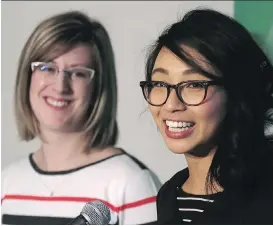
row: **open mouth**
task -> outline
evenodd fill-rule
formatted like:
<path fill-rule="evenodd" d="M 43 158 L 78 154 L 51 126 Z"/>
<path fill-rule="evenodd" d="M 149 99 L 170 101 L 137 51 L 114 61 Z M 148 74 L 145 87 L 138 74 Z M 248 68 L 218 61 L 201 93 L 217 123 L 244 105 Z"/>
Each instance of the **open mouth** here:
<path fill-rule="evenodd" d="M 187 130 L 194 126 L 196 124 L 193 122 L 177 121 L 173 121 L 167 120 L 165 121 L 167 128 L 168 126 L 168 130 L 174 132 L 182 132 Z"/>
<path fill-rule="evenodd" d="M 191 134 L 193 130 L 195 124 L 194 122 L 184 121 L 178 121 L 166 120 L 164 121 L 165 127 L 165 132 L 168 137 L 178 139 L 185 138 Z"/>
<path fill-rule="evenodd" d="M 53 98 L 49 97 L 46 97 L 44 98 L 46 103 L 52 107 L 62 109 L 67 107 L 71 102 L 72 101 L 66 100 L 57 100 Z"/>

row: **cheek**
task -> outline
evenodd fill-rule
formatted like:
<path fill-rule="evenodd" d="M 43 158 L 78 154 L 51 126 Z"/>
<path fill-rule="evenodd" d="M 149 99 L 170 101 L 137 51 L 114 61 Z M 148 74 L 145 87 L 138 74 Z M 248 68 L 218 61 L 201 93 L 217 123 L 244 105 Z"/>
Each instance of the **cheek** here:
<path fill-rule="evenodd" d="M 91 102 L 92 94 L 92 87 L 87 85 L 85 86 L 74 86 L 72 87 L 73 91 L 73 97 L 77 100 L 77 104 L 80 106 L 84 106 L 82 107 L 86 108 L 88 107 L 90 102 Z"/>
<path fill-rule="evenodd" d="M 39 77 L 34 75 L 31 77 L 30 88 L 30 98 L 31 98 L 35 95 L 39 95 L 39 94 L 42 90 L 46 88 L 46 85 L 44 80 L 39 78 Z"/>
<path fill-rule="evenodd" d="M 82 87 L 77 87 L 75 90 L 74 95 L 77 96 L 84 101 L 89 102 L 90 98 L 91 100 L 92 91 L 92 87 L 88 86 L 80 86 Z"/>
<path fill-rule="evenodd" d="M 217 130 L 218 127 L 224 118 L 226 114 L 226 98 L 224 97 L 218 97 L 220 98 L 216 98 L 212 101 L 208 102 L 203 105 L 200 105 L 198 109 L 196 109 L 196 116 L 198 116 L 197 120 L 200 119 L 201 126 L 203 130 L 204 131 L 211 132 Z"/>

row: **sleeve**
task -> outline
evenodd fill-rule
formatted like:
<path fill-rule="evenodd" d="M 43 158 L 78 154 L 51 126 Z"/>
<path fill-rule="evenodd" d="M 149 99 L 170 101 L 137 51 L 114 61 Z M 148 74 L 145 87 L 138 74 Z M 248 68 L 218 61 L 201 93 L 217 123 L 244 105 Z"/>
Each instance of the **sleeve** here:
<path fill-rule="evenodd" d="M 156 200 L 156 196 L 161 186 L 161 183 L 155 175 L 151 171 L 147 170 L 144 170 L 132 178 L 127 182 L 123 196 L 123 204 L 120 209 L 119 218 L 119 224 L 131 225 L 142 224 L 150 224 L 155 223 L 157 219 Z"/>

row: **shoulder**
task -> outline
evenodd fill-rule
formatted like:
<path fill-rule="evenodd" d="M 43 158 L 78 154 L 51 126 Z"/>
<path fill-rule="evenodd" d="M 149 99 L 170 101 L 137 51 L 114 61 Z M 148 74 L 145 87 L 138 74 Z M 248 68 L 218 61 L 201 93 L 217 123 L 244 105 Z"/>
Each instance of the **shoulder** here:
<path fill-rule="evenodd" d="M 246 208 L 246 217 L 251 224 L 273 224 L 272 212 L 273 206 L 273 187 L 272 178 L 269 178 L 270 181 L 261 185 L 261 186 L 253 195 L 250 199 Z"/>
<path fill-rule="evenodd" d="M 175 221 L 175 216 L 174 216 L 176 209 L 175 205 L 176 195 L 176 188 L 182 185 L 186 180 L 188 176 L 188 170 L 187 168 L 178 172 L 169 180 L 162 186 L 158 193 L 156 201 L 157 203 L 157 209 L 158 223 L 161 224 L 175 224 L 174 219 Z"/>
<path fill-rule="evenodd" d="M 113 172 L 115 172 L 119 174 L 119 176 L 128 176 L 139 175 L 143 173 L 144 172 L 151 172 L 151 170 L 144 164 L 139 160 L 133 156 L 123 150 L 121 150 L 121 152 L 119 154 L 113 155 L 110 157 L 109 158 L 110 161 L 105 161 L 105 165 L 106 163 L 109 167 L 109 169 L 112 168 Z"/>
<path fill-rule="evenodd" d="M 30 164 L 29 157 L 25 157 L 17 160 L 5 167 L 2 172 L 2 177 L 5 177 L 7 175 L 11 175 L 22 174 L 22 171 L 27 170 L 29 168 Z"/>
<path fill-rule="evenodd" d="M 95 168 L 99 174 L 105 176 L 105 179 L 109 177 L 109 180 L 114 181 L 120 185 L 122 184 L 125 186 L 128 184 L 132 184 L 145 185 L 149 186 L 154 183 L 158 189 L 161 185 L 160 181 L 153 171 L 151 170 L 144 164 L 136 158 L 123 150 L 121 152 L 110 156 L 102 161 L 94 167 L 89 167 L 89 171 L 94 171 Z"/>
<path fill-rule="evenodd" d="M 123 174 L 124 174 L 127 179 L 127 184 L 133 184 L 141 186 L 139 185 L 153 186 L 156 191 L 157 192 L 161 186 L 161 183 L 156 174 L 143 163 L 139 160 L 133 156 L 127 153 L 121 155 L 119 160 L 120 162 L 120 166 L 124 169 L 121 169 L 122 173 Z"/>
<path fill-rule="evenodd" d="M 17 160 L 5 167 L 1 173 L 1 182 L 2 192 L 1 190 L 2 196 L 8 188 L 14 186 L 14 184 L 16 181 L 20 181 L 21 179 L 25 177 L 26 174 L 29 174 L 31 168 L 30 165 L 29 158 L 27 157 L 25 157 L 18 160 Z M 25 175 L 24 176 L 24 177 L 21 176 Z"/>
<path fill-rule="evenodd" d="M 256 178 L 257 181 L 256 186 L 248 188 L 251 189 L 253 192 L 253 197 L 251 197 L 252 203 L 257 206 L 259 205 L 263 205 L 264 208 L 270 208 L 272 211 L 273 207 L 273 167 L 273 163 L 271 159 L 271 165 L 264 170 L 268 172 L 263 172 L 258 175 L 260 176 Z"/>
<path fill-rule="evenodd" d="M 159 192 L 157 198 L 159 202 L 160 200 L 164 195 L 169 193 L 174 190 L 177 186 L 181 186 L 186 180 L 188 176 L 188 168 L 186 168 L 178 172 L 173 176 L 166 182 L 164 183 Z"/>
<path fill-rule="evenodd" d="M 273 224 L 272 212 L 273 206 L 273 184 L 272 177 L 266 178 L 261 175 L 260 179 L 256 177 L 256 183 L 250 185 L 239 191 L 237 190 L 229 190 L 226 194 L 224 202 L 229 202 L 228 208 L 229 208 L 231 215 L 231 219 L 237 224 L 240 219 L 240 224 L 249 224 L 254 225 L 259 224 Z"/>

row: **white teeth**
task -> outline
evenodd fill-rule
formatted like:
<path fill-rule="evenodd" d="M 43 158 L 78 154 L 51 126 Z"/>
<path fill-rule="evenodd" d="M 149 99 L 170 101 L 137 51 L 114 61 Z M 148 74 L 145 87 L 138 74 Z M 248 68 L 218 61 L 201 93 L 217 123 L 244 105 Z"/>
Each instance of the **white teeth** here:
<path fill-rule="evenodd" d="M 166 120 L 166 125 L 170 128 L 187 128 L 193 126 L 193 123 L 187 122 L 182 122 Z"/>
<path fill-rule="evenodd" d="M 189 129 L 189 127 L 183 128 L 185 127 L 181 128 L 177 128 L 169 127 L 169 131 L 174 132 L 181 132 L 185 131 Z"/>
<path fill-rule="evenodd" d="M 56 107 L 60 107 L 67 106 L 68 105 L 68 101 L 57 101 L 50 98 L 47 98 L 46 101 L 51 105 L 55 106 Z"/>

